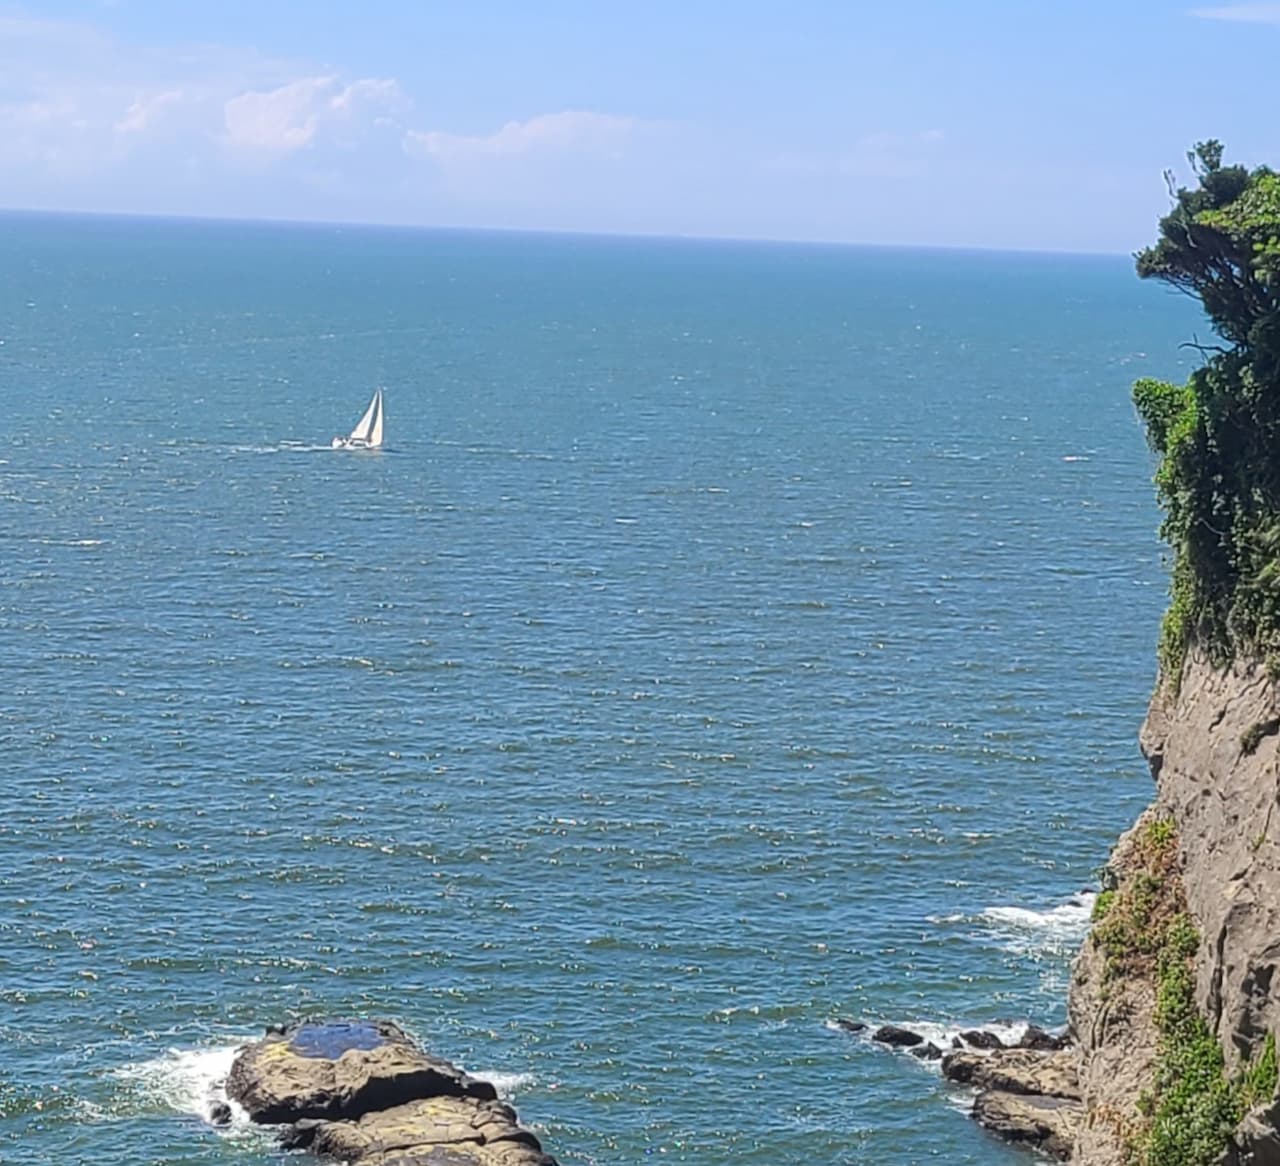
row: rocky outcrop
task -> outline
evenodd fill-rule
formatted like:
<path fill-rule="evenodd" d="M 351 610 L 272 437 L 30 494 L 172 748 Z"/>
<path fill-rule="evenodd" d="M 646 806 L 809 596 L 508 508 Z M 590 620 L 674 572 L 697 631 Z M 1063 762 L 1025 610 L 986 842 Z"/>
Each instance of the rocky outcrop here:
<path fill-rule="evenodd" d="M 264 1039 L 239 1051 L 226 1082 L 227 1095 L 246 1110 L 254 1122 L 286 1126 L 281 1143 L 361 1166 L 555 1166 L 554 1159 L 543 1153 L 536 1136 L 518 1126 L 515 1111 L 498 1101 L 492 1084 L 473 1079 L 449 1063 L 424 1053 L 399 1027 L 388 1021 L 317 1021 L 269 1031 Z"/>
<path fill-rule="evenodd" d="M 950 1080 L 985 1090 L 1060 1097 L 1066 1100 L 1080 1101 L 1076 1054 L 1072 1051 L 1045 1052 L 1023 1049 L 1004 1049 L 989 1055 L 961 1051 L 947 1054 L 942 1061 L 942 1074 Z"/>
<path fill-rule="evenodd" d="M 975 1101 L 973 1115 L 983 1126 L 1007 1141 L 1025 1145 L 1061 1160 L 1069 1159 L 1080 1118 L 1080 1103 L 1052 1096 L 1023 1095 L 991 1091 L 979 1095 Z"/>
<path fill-rule="evenodd" d="M 1074 1051 L 1041 1051 L 1021 1048 L 997 1050 L 988 1054 L 965 1051 L 950 1052 L 942 1059 L 942 1073 L 950 1080 L 979 1089 L 972 1116 L 987 1129 L 1006 1140 L 1031 1147 L 1062 1160 L 1070 1157 L 1083 1115 L 1077 1072 L 1077 1058 Z"/>

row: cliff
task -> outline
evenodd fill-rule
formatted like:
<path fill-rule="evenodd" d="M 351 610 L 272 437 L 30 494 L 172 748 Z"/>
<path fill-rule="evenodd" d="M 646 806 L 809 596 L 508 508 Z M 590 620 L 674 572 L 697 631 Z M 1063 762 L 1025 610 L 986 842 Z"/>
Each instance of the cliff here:
<path fill-rule="evenodd" d="M 1115 848 L 1095 925 L 1074 967 L 1068 1011 L 1079 1050 L 1080 1085 L 1087 1114 L 1071 1159 L 1082 1166 L 1196 1166 L 1200 1163 L 1280 1164 L 1280 1106 L 1276 1101 L 1274 1033 L 1280 1028 L 1280 806 L 1280 691 L 1261 666 L 1240 664 L 1218 669 L 1194 651 L 1189 655 L 1176 693 L 1166 686 L 1156 692 L 1141 732 L 1140 743 L 1156 783 L 1156 800 Z"/>

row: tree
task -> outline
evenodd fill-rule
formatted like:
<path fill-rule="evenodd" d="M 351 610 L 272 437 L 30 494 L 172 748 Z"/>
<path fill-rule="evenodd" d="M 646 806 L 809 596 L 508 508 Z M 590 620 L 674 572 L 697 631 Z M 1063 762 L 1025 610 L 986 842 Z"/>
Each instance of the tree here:
<path fill-rule="evenodd" d="M 1184 387 L 1145 379 L 1134 386 L 1134 398 L 1152 446 L 1161 458 L 1155 481 L 1166 516 L 1161 531 L 1173 551 L 1172 601 L 1162 629 L 1161 660 L 1167 679 L 1177 682 L 1188 647 L 1198 645 L 1220 664 L 1242 654 L 1280 664 L 1280 466 L 1280 177 L 1267 168 L 1224 166 L 1221 142 L 1199 142 L 1187 155 L 1197 185 L 1176 188 L 1172 175 L 1166 174 L 1173 206 L 1160 221 L 1158 241 L 1135 256 L 1139 277 L 1159 279 L 1199 299 L 1223 345 L 1201 349 L 1209 358 Z"/>

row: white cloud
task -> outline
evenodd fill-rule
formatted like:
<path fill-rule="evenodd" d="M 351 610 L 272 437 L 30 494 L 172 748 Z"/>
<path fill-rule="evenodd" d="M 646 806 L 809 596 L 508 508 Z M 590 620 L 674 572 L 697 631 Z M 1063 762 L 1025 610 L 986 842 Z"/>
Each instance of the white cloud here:
<path fill-rule="evenodd" d="M 616 157 L 641 123 L 637 119 L 588 111 L 566 111 L 537 116 L 524 121 L 509 121 L 493 134 L 482 136 L 461 135 L 437 131 L 423 132 L 411 131 L 406 135 L 405 149 L 413 155 L 432 158 L 446 164 L 454 160 L 512 157 L 542 153 L 582 153 Z"/>
<path fill-rule="evenodd" d="M 1262 2 L 1230 5 L 1208 8 L 1193 9 L 1191 14 L 1197 17 L 1239 23 L 1280 25 L 1280 3 Z"/>
<path fill-rule="evenodd" d="M 676 189 L 672 160 L 690 154 L 679 127 L 611 113 L 572 109 L 508 121 L 487 133 L 462 133 L 412 120 L 412 102 L 398 81 L 388 77 L 353 77 L 305 63 L 268 58 L 250 49 L 213 45 L 144 46 L 120 39 L 89 23 L 0 17 L 0 203 L 31 208 L 337 218 L 569 227 L 614 226 L 618 214 L 648 215 L 653 199 Z"/>
<path fill-rule="evenodd" d="M 387 79 L 360 79 L 344 86 L 337 76 L 304 77 L 267 91 L 252 91 L 230 98 L 224 105 L 225 140 L 230 146 L 268 153 L 288 154 L 312 145 L 323 131 L 332 127 L 349 141 L 351 132 L 367 126 L 394 126 L 397 116 L 411 106 L 397 82 Z"/>
<path fill-rule="evenodd" d="M 337 84 L 337 77 L 303 78 L 265 92 L 251 91 L 229 99 L 224 105 L 227 142 L 233 146 L 272 152 L 289 152 L 307 146 L 314 138 L 319 120 L 319 104 L 326 92 Z"/>
<path fill-rule="evenodd" d="M 139 97 L 132 102 L 123 116 L 114 125 L 115 132 L 119 134 L 140 134 L 155 130 L 164 118 L 187 100 L 187 94 L 181 89 L 171 89 Z"/>

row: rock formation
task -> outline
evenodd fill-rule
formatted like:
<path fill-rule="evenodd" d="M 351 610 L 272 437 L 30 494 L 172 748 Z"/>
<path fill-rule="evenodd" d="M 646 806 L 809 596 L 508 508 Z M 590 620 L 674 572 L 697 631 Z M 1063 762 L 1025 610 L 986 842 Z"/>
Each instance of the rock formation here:
<path fill-rule="evenodd" d="M 1187 957 L 1189 994 L 1206 1033 L 1222 1051 L 1215 1137 L 1223 1166 L 1280 1163 L 1274 1067 L 1266 1068 L 1268 1036 L 1280 1028 L 1280 853 L 1280 773 L 1277 766 L 1280 712 L 1276 686 L 1259 665 L 1239 665 L 1221 670 L 1195 654 L 1188 661 L 1176 693 L 1166 686 L 1155 694 L 1139 740 L 1156 782 L 1156 801 L 1119 842 L 1108 866 L 1116 903 L 1141 901 L 1149 933 L 1161 915 L 1190 920 L 1194 951 Z M 1128 921 L 1128 931 L 1097 921 L 1073 969 L 1068 1012 L 1080 1055 L 1080 1085 L 1086 1113 L 1072 1161 L 1084 1166 L 1128 1166 L 1155 1160 L 1189 1166 L 1213 1160 L 1209 1137 L 1186 1148 L 1149 1152 L 1162 1098 L 1178 1085 L 1159 1019 L 1160 955 Z M 1161 823 L 1173 846 L 1168 870 L 1152 869 L 1150 840 Z M 1133 948 L 1129 957 L 1107 947 L 1117 933 Z M 1184 1114 L 1163 1119 L 1191 1124 L 1194 1096 Z"/>
<path fill-rule="evenodd" d="M 960 1050 L 947 1054 L 942 1060 L 942 1075 L 955 1082 L 979 1089 L 974 1105 L 973 1118 L 1002 1138 L 1034 1148 L 1058 1159 L 1070 1157 L 1083 1112 L 1077 1073 L 1077 1058 L 1074 1051 L 1049 1051 L 1025 1048 L 998 1049 L 988 1054 Z"/>
<path fill-rule="evenodd" d="M 282 1144 L 362 1166 L 555 1166 L 555 1160 L 543 1152 L 535 1135 L 519 1127 L 514 1109 L 498 1101 L 492 1084 L 473 1079 L 445 1061 L 426 1055 L 398 1026 L 386 1021 L 337 1020 L 303 1023 L 290 1028 L 270 1030 L 264 1039 L 239 1051 L 226 1082 L 227 1095 L 246 1110 L 253 1121 L 284 1126 Z"/>

